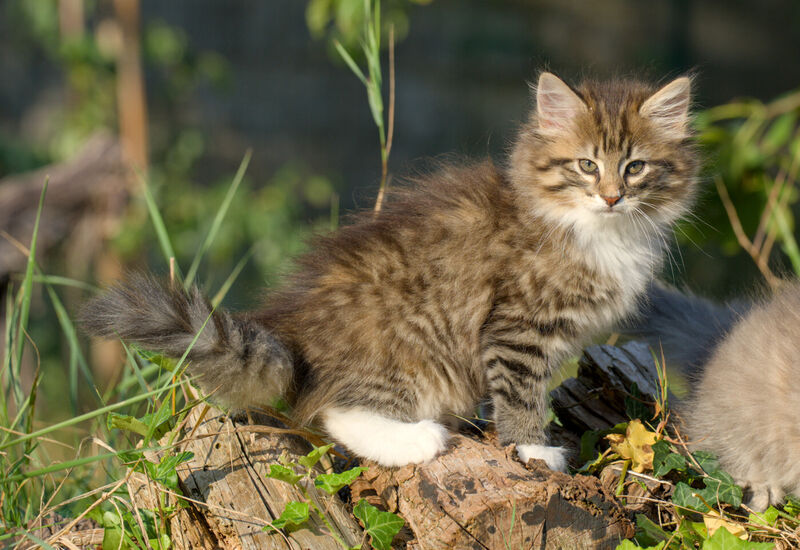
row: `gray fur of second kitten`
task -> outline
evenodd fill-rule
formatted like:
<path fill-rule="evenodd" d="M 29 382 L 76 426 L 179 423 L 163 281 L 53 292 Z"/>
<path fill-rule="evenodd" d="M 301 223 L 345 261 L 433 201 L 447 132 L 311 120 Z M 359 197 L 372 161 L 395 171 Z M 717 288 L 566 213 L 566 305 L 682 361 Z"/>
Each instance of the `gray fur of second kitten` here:
<path fill-rule="evenodd" d="M 785 284 L 771 296 L 749 303 L 722 305 L 655 284 L 648 291 L 649 301 L 638 320 L 627 329 L 629 333 L 646 336 L 656 349 L 663 348 L 667 363 L 682 367 L 691 382 L 691 394 L 679 407 L 691 447 L 716 453 L 723 468 L 752 492 L 748 504 L 757 511 L 780 502 L 788 492 L 800 497 L 800 338 L 800 282 L 794 281 Z"/>

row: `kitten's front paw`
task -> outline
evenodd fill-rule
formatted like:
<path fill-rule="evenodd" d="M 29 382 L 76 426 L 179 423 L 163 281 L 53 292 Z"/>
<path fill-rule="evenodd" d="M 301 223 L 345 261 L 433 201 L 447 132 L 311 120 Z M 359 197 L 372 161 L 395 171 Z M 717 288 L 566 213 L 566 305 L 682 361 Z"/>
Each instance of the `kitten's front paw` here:
<path fill-rule="evenodd" d="M 556 471 L 567 472 L 566 450 L 562 447 L 556 447 L 532 444 L 518 444 L 516 447 L 519 458 L 526 465 L 531 458 L 544 460 L 548 467 L 552 470 Z"/>

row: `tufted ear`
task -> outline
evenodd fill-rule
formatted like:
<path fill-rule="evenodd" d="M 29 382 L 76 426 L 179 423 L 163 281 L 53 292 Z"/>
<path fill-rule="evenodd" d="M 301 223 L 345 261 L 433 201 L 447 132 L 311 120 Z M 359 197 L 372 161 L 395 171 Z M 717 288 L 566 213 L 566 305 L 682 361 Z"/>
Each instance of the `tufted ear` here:
<path fill-rule="evenodd" d="M 676 137 L 684 137 L 688 134 L 689 118 L 689 110 L 691 95 L 691 80 L 687 77 L 680 77 L 661 88 L 646 100 L 639 109 L 640 114 L 656 123 L 666 132 Z"/>
<path fill-rule="evenodd" d="M 536 90 L 537 119 L 540 132 L 544 134 L 559 134 L 571 129 L 574 118 L 578 115 L 587 111 L 587 106 L 583 101 L 572 89 L 556 76 L 548 72 L 543 72 L 539 78 Z"/>

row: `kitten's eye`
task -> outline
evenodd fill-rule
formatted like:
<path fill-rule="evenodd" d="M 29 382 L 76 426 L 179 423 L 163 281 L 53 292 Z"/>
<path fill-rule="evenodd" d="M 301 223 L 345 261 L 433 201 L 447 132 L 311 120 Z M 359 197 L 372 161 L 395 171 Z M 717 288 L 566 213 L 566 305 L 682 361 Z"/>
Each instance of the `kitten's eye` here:
<path fill-rule="evenodd" d="M 635 175 L 641 173 L 645 165 L 645 162 L 640 160 L 636 160 L 631 162 L 626 166 L 625 171 L 626 175 Z"/>
<path fill-rule="evenodd" d="M 584 173 L 589 174 L 594 174 L 598 168 L 596 163 L 591 160 L 587 159 L 580 159 L 578 162 L 580 168 Z"/>

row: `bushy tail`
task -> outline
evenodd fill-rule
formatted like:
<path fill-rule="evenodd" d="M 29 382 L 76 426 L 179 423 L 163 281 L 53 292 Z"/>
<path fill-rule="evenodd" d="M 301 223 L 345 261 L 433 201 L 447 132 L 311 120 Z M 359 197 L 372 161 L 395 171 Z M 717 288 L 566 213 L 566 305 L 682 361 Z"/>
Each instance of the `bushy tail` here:
<path fill-rule="evenodd" d="M 646 297 L 638 316 L 633 318 L 621 331 L 626 334 L 645 338 L 656 351 L 663 349 L 668 364 L 679 366 L 688 374 L 695 372 L 705 364 L 720 341 L 741 318 L 748 306 L 741 304 L 733 304 L 721 305 L 693 295 L 680 292 L 657 282 L 649 286 Z"/>
<path fill-rule="evenodd" d="M 290 351 L 264 326 L 252 319 L 232 315 L 222 310 L 212 310 L 209 303 L 194 285 L 188 293 L 176 285 L 169 285 L 144 274 L 137 274 L 108 289 L 88 303 L 82 311 L 82 324 L 90 334 L 107 338 L 119 338 L 136 343 L 147 349 L 175 358 L 181 358 L 199 333 L 187 357 L 189 361 L 189 373 L 197 376 L 197 384 L 215 400 L 229 406 L 240 408 L 253 405 L 269 405 L 277 397 L 285 394 L 293 375 L 293 364 Z"/>

